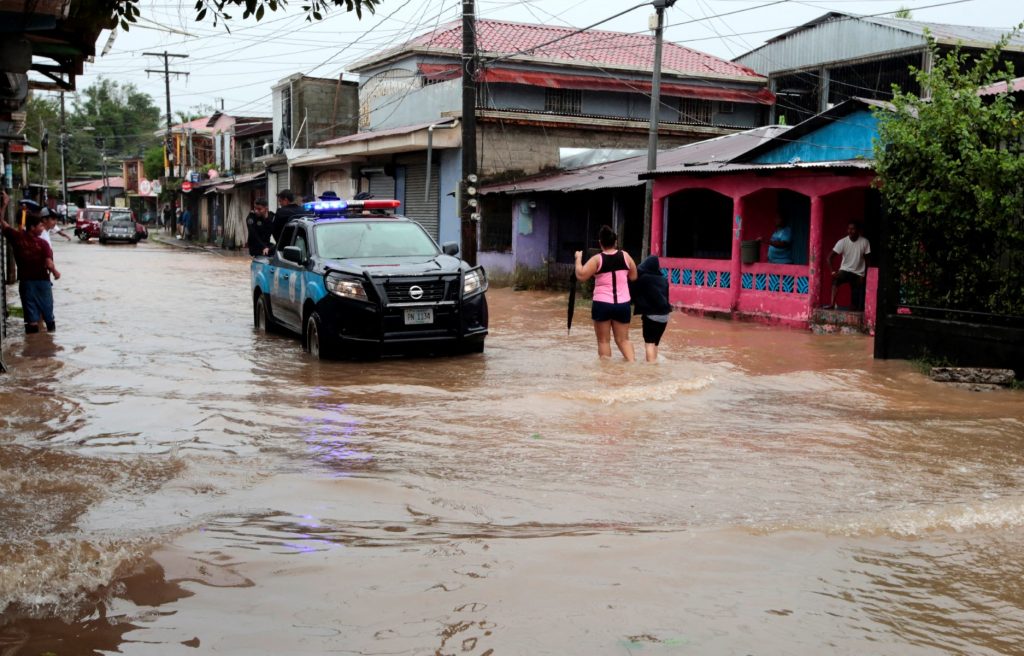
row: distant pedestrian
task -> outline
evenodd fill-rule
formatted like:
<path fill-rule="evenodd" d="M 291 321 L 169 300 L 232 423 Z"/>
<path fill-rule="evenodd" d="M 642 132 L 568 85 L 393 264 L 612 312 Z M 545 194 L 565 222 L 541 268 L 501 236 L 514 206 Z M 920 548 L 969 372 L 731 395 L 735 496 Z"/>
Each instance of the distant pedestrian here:
<path fill-rule="evenodd" d="M 167 229 L 172 223 L 175 217 L 175 214 L 169 203 L 165 203 L 160 216 L 160 224 L 162 228 Z"/>
<path fill-rule="evenodd" d="M 671 310 L 668 280 L 661 270 L 658 256 L 649 256 L 637 268 L 637 279 L 630 286 L 635 315 L 641 315 L 646 362 L 657 362 L 659 344 L 669 322 Z"/>
<path fill-rule="evenodd" d="M 851 221 L 847 228 L 847 236 L 838 241 L 829 257 L 829 263 L 833 278 L 832 283 L 831 302 L 826 308 L 834 308 L 836 303 L 836 297 L 839 286 L 845 284 L 849 284 L 851 289 L 852 310 L 862 310 L 863 306 L 866 275 L 868 264 L 868 257 L 871 253 L 870 244 L 868 240 L 860 234 L 860 228 L 857 223 Z M 836 255 L 841 256 L 841 262 L 838 270 L 835 265 Z"/>
<path fill-rule="evenodd" d="M 191 232 L 191 222 L 192 216 L 189 209 L 185 208 L 181 214 L 179 220 L 179 232 L 178 239 L 189 239 Z"/>
<path fill-rule="evenodd" d="M 272 234 L 275 244 L 279 243 L 281 235 L 285 227 L 294 217 L 303 213 L 303 208 L 295 203 L 295 195 L 290 189 L 284 189 L 277 194 L 278 206 L 272 230 Z"/>
<path fill-rule="evenodd" d="M 592 315 L 600 358 L 611 358 L 611 339 L 613 334 L 616 343 L 624 358 L 631 362 L 635 360 L 634 349 L 629 340 L 629 326 L 631 318 L 629 282 L 637 280 L 637 269 L 635 263 L 628 253 L 617 248 L 617 234 L 606 224 L 599 230 L 599 242 L 603 251 L 593 256 L 586 264 L 582 263 L 583 251 L 575 251 L 575 265 L 577 280 L 582 281 L 595 278 L 592 308 Z"/>
<path fill-rule="evenodd" d="M 43 230 L 42 219 L 36 212 L 28 213 L 25 219 L 25 230 L 16 230 L 5 219 L 9 198 L 6 192 L 0 192 L 0 227 L 4 236 L 10 240 L 18 270 L 19 290 L 24 312 L 25 330 L 27 334 L 39 332 L 38 322 L 42 319 L 45 323 L 48 333 L 56 330 L 53 309 L 52 284 L 49 277 L 52 272 L 54 279 L 60 279 L 60 274 L 54 265 L 52 249 L 49 244 L 39 237 Z"/>
<path fill-rule="evenodd" d="M 248 233 L 247 243 L 250 256 L 269 255 L 273 248 L 271 241 L 275 218 L 275 214 L 269 211 L 267 199 L 259 198 L 254 203 L 254 210 L 247 216 L 246 221 Z"/>

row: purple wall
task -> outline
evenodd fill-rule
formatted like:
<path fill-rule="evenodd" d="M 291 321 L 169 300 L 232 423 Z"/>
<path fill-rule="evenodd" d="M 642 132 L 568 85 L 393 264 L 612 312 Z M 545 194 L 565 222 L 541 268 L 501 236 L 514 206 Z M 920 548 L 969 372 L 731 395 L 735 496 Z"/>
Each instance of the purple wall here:
<path fill-rule="evenodd" d="M 530 198 L 516 201 L 513 214 L 513 250 L 516 267 L 542 268 L 549 257 L 550 225 L 550 210 L 546 203 L 537 202 L 534 208 L 529 207 Z"/>

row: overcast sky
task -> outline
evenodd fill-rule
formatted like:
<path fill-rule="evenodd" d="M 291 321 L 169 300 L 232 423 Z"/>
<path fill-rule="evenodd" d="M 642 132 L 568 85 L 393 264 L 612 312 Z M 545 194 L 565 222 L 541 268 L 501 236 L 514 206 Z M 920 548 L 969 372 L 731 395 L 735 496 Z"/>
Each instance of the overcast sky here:
<path fill-rule="evenodd" d="M 383 0 L 375 16 L 365 14 L 361 21 L 348 12 L 334 11 L 319 23 L 307 23 L 301 10 L 302 0 L 292 0 L 290 8 L 266 15 L 261 22 L 237 19 L 231 22 L 231 33 L 206 21 L 194 23 L 193 1 L 141 0 L 141 22 L 126 33 L 118 31 L 108 53 L 85 65 L 85 74 L 77 79 L 80 90 L 101 76 L 132 83 L 152 96 L 162 111 L 165 105 L 163 75 L 146 74 L 145 69 L 162 69 L 162 59 L 142 55 L 147 51 L 164 51 L 189 55 L 189 59 L 171 59 L 171 69 L 190 73 L 171 80 L 172 111 L 203 105 L 222 105 L 231 115 L 270 115 L 270 87 L 275 81 L 297 72 L 331 78 L 343 72 L 349 64 L 458 18 L 462 0 Z M 877 15 L 908 6 L 915 20 L 954 24 L 1009 27 L 1024 21 L 1024 4 L 1019 0 L 821 0 L 806 2 L 792 0 L 681 0 L 666 12 L 666 39 L 729 60 L 758 46 L 769 38 L 830 11 Z M 619 13 L 639 0 L 477 0 L 478 18 L 582 28 Z M 599 29 L 644 33 L 653 10 L 646 5 L 600 25 Z M 103 31 L 97 43 L 97 53 L 103 50 L 111 33 Z"/>

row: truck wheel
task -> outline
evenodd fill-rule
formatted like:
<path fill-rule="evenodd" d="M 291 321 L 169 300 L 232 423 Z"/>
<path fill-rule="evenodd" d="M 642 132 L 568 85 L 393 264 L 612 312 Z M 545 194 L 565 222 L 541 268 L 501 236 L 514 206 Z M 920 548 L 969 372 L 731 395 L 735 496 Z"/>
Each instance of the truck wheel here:
<path fill-rule="evenodd" d="M 323 332 L 322 322 L 318 313 L 314 311 L 311 313 L 306 322 L 304 334 L 304 345 L 306 350 L 317 360 L 326 360 L 332 358 L 335 352 L 335 346 L 331 337 Z"/>
<path fill-rule="evenodd" d="M 265 295 L 261 294 L 254 302 L 254 325 L 257 331 L 263 334 L 270 334 L 276 332 L 275 328 L 276 324 L 273 318 Z"/>
<path fill-rule="evenodd" d="M 465 354 L 479 354 L 484 352 L 485 341 L 481 339 L 481 340 L 474 341 L 467 344 L 462 347 L 461 352 Z"/>

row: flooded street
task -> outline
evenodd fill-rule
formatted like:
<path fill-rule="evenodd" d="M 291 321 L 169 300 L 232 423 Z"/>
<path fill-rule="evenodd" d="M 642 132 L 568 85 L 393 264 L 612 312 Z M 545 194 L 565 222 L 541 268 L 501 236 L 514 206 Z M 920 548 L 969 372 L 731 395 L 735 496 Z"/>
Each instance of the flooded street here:
<path fill-rule="evenodd" d="M 53 246 L 63 278 L 54 285 L 58 333 L 25 337 L 13 318 L 4 356 L 12 372 L 0 380 L 0 655 L 44 654 L 662 654 L 1024 654 L 1024 397 L 1021 392 L 974 393 L 933 384 L 906 362 L 874 362 L 869 337 L 829 336 L 674 314 L 657 365 L 598 362 L 588 311 L 577 311 L 577 327 L 566 337 L 564 294 L 490 290 L 491 332 L 484 355 L 319 364 L 303 353 L 296 337 L 260 337 L 252 328 L 248 259 L 148 244 L 119 247 L 59 242 Z M 635 321 L 632 342 L 643 344 Z"/>

